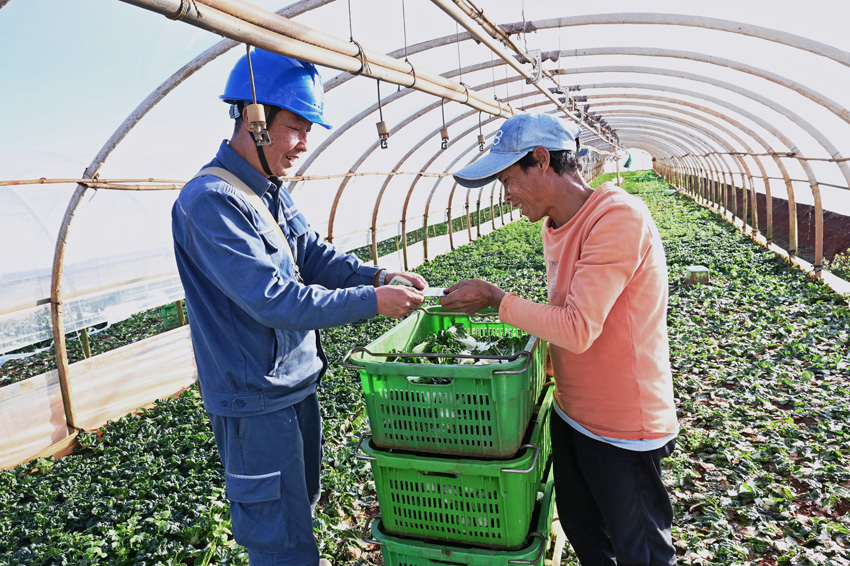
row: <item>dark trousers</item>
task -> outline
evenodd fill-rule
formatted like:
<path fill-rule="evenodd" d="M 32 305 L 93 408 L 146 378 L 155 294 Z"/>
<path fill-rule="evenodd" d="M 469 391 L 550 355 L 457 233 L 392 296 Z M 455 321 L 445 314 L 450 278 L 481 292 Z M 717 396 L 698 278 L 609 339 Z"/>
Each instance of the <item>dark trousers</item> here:
<path fill-rule="evenodd" d="M 225 473 L 225 483 L 230 506 L 234 539 L 247 549 L 251 566 L 313 566 L 318 564 L 319 554 L 313 531 L 312 509 L 319 500 L 321 490 L 320 475 L 322 456 L 322 424 L 317 396 L 312 394 L 299 403 L 274 412 L 246 417 L 227 417 L 209 415 Z"/>
<path fill-rule="evenodd" d="M 582 565 L 587 566 L 676 565 L 676 557 L 671 536 L 673 512 L 671 501 L 661 478 L 661 460 L 673 453 L 675 439 L 659 449 L 645 452 L 630 451 L 588 437 L 577 431 L 553 412 L 551 419 L 551 432 L 557 508 L 561 525 Z"/>

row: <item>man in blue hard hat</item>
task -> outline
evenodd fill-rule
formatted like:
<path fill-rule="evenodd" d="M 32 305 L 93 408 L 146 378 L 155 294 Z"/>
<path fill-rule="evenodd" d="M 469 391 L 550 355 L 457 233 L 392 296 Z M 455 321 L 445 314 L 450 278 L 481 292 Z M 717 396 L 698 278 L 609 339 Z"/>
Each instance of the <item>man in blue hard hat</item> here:
<path fill-rule="evenodd" d="M 178 269 L 185 291 L 200 386 L 225 472 L 226 493 L 230 501 L 234 539 L 247 548 L 252 566 L 276 565 L 313 566 L 331 563 L 320 558 L 313 534 L 312 511 L 319 499 L 322 435 L 317 386 L 328 365 L 318 329 L 365 321 L 379 314 L 397 318 L 410 313 L 423 301 L 424 278 L 411 272 L 393 273 L 367 264 L 324 243 L 296 207 L 280 180 L 307 149 L 307 137 L 313 123 L 330 129 L 323 115 L 323 83 L 314 65 L 255 48 L 234 66 L 221 98 L 230 104 L 235 126 L 231 139 L 222 143 L 215 158 L 184 187 L 172 209 L 172 226 Z M 396 275 L 408 280 L 414 287 L 384 285 Z"/>

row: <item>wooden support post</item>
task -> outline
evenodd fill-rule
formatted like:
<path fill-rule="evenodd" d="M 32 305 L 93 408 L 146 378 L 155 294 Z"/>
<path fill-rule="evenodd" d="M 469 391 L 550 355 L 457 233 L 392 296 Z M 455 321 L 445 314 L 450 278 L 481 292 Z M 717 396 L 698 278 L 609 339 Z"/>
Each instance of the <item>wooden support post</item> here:
<path fill-rule="evenodd" d="M 83 328 L 79 334 L 84 356 L 87 359 L 92 357 L 92 355 L 90 343 L 87 328 Z"/>
<path fill-rule="evenodd" d="M 175 304 L 177 311 L 177 318 L 179 326 L 184 326 L 187 322 L 184 310 L 184 301 L 181 299 L 176 302 Z"/>

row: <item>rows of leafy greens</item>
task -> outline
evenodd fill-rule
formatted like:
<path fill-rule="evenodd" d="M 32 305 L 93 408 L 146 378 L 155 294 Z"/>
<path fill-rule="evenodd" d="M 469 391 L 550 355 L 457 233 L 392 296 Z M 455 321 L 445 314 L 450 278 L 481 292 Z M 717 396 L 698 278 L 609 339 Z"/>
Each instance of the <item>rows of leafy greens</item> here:
<path fill-rule="evenodd" d="M 669 333 L 681 430 L 677 448 L 664 467 L 676 512 L 673 535 L 681 564 L 836 564 L 850 564 L 850 456 L 848 446 L 850 371 L 850 313 L 847 302 L 768 252 L 682 195 L 666 196 L 667 185 L 651 172 L 625 173 L 624 187 L 645 199 L 662 232 L 670 270 Z M 83 434 L 83 448 L 75 455 L 56 460 L 43 458 L 0 473 L 0 565 L 248 564 L 245 550 L 232 542 L 219 458 L 197 391 L 193 388 L 177 399 L 164 400 L 152 409 L 107 425 L 99 435 Z M 368 344 L 397 323 L 380 317 L 371 323 L 325 331 L 325 345 L 332 363 L 320 393 L 325 423 L 324 494 L 314 524 L 322 553 L 336 564 L 380 564 L 380 550 L 359 540 L 366 518 L 378 512 L 369 464 L 353 457 L 358 436 L 368 426 L 357 373 L 338 364 L 349 347 Z M 432 286 L 444 286 L 468 277 L 482 277 L 532 300 L 546 301 L 545 271 L 539 227 L 522 220 L 418 268 Z M 695 263 L 711 269 L 710 285 L 684 285 L 684 268 Z M 561 564 L 578 565 L 567 550 Z"/>
<path fill-rule="evenodd" d="M 840 278 L 850 281 L 850 248 L 841 253 L 837 254 L 830 260 L 826 260 L 824 263 L 824 267 Z"/>

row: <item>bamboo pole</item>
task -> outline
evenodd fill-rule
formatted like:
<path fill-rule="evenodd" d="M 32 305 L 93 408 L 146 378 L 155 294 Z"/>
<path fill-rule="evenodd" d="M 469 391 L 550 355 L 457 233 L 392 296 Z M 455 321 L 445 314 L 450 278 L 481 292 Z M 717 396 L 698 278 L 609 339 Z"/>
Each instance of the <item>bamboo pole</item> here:
<path fill-rule="evenodd" d="M 64 315 L 62 299 L 62 287 L 61 283 L 64 265 L 64 258 L 71 221 L 86 189 L 83 185 L 77 185 L 67 207 L 57 238 L 52 269 L 50 302 L 51 306 L 51 318 L 57 367 L 57 373 L 63 400 L 63 406 L 68 427 L 78 428 L 75 402 L 69 376 L 69 363 L 65 333 Z"/>
<path fill-rule="evenodd" d="M 38 179 L 12 180 L 0 180 L 0 186 L 13 186 L 37 184 L 80 184 L 92 188 L 113 188 L 124 189 L 127 183 L 151 183 L 166 184 L 170 188 L 180 188 L 184 183 L 183 181 L 173 180 L 159 180 L 151 178 L 141 179 L 115 179 L 101 180 L 69 178 L 62 178 L 50 179 L 42 177 Z M 131 188 L 143 185 L 129 185 L 130 189 Z"/>
<path fill-rule="evenodd" d="M 480 111 L 507 117 L 514 113 L 499 102 L 475 92 L 464 86 L 404 62 L 403 70 L 399 70 L 399 61 L 390 64 L 376 53 L 374 62 L 365 50 L 362 56 L 345 54 L 281 34 L 286 30 L 301 38 L 315 39 L 323 35 L 304 26 L 297 25 L 282 16 L 252 6 L 242 11 L 234 0 L 222 1 L 220 5 L 240 14 L 236 17 L 205 4 L 202 10 L 195 4 L 183 14 L 183 0 L 121 0 L 127 3 L 159 13 L 172 19 L 181 14 L 181 20 L 189 24 L 234 40 L 241 41 L 280 54 L 344 71 L 382 80 L 386 82 L 415 89 L 438 97 L 468 105 Z M 258 25 L 239 18 L 249 18 L 262 24 Z M 336 40 L 333 45 L 338 45 L 340 40 Z"/>
<path fill-rule="evenodd" d="M 80 339 L 82 347 L 84 357 L 87 359 L 92 357 L 92 353 L 89 338 L 87 327 L 80 330 Z"/>
<path fill-rule="evenodd" d="M 484 16 L 483 12 L 469 2 L 461 2 L 449 0 L 433 0 L 431 1 L 467 30 L 476 39 L 485 45 L 495 54 L 522 76 L 557 107 L 567 117 L 583 127 L 588 131 L 593 132 L 601 139 L 616 148 L 617 144 L 606 135 L 599 124 L 590 124 L 569 110 L 565 104 L 560 102 L 552 92 L 541 84 L 512 57 L 503 52 L 499 46 L 499 42 L 503 43 L 525 60 L 530 61 L 530 57 L 511 40 L 509 34 L 505 34 L 499 27 L 493 24 Z M 478 23 L 484 30 L 483 32 L 475 27 L 472 22 Z M 547 71 L 546 76 L 553 78 Z"/>
<path fill-rule="evenodd" d="M 406 220 L 412 194 L 420 178 L 418 175 L 411 183 L 406 194 L 402 210 L 402 222 Z M 428 241 L 427 232 L 430 197 L 435 191 L 436 183 L 426 202 L 424 217 L 424 223 L 426 230 L 425 238 L 423 243 L 425 260 L 428 261 Z M 406 160 L 410 156 L 418 149 L 423 146 L 425 141 L 435 136 L 440 130 L 436 129 L 423 137 L 419 144 L 413 144 L 414 146 L 402 159 Z M 441 149 L 433 154 L 422 166 L 423 170 L 429 168 L 441 155 L 443 150 Z M 461 139 L 469 133 L 475 130 L 478 126 L 474 126 L 469 128 L 460 135 L 449 141 L 449 145 L 453 145 L 456 140 Z M 446 123 L 448 127 L 474 113 L 472 112 L 468 112 L 458 116 Z M 473 146 L 469 146 L 464 152 L 468 152 Z"/>
<path fill-rule="evenodd" d="M 177 314 L 178 326 L 185 326 L 187 322 L 184 310 L 184 304 L 183 306 L 184 301 L 182 299 L 175 302 L 175 305 Z"/>

